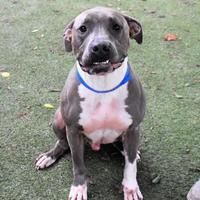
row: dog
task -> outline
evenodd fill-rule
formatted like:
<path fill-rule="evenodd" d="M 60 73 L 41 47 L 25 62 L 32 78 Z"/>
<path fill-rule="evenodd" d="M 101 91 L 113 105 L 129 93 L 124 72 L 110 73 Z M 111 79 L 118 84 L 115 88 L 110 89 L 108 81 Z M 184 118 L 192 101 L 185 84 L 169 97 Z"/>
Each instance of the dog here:
<path fill-rule="evenodd" d="M 73 52 L 76 62 L 69 74 L 61 94 L 61 100 L 60 105 L 55 114 L 53 124 L 53 128 L 58 140 L 53 148 L 49 151 L 42 154 L 36 159 L 35 166 L 38 169 L 43 169 L 51 165 L 69 149 L 71 153 L 73 166 L 73 176 L 74 176 L 69 195 L 69 200 L 87 200 L 87 177 L 86 168 L 84 162 L 84 137 L 89 139 L 92 149 L 97 151 L 101 148 L 101 144 L 107 144 L 120 140 L 123 145 L 123 154 L 125 158 L 124 176 L 122 181 L 124 196 L 124 200 L 141 200 L 143 197 L 139 188 L 136 177 L 137 171 L 137 155 L 139 140 L 140 125 L 143 120 L 145 113 L 145 97 L 142 85 L 137 75 L 128 62 L 128 51 L 130 39 L 134 39 L 138 44 L 142 43 L 143 37 L 142 26 L 138 21 L 109 8 L 101 7 L 96 7 L 85 11 L 80 14 L 67 25 L 64 31 L 64 36 L 65 48 L 67 52 Z"/>

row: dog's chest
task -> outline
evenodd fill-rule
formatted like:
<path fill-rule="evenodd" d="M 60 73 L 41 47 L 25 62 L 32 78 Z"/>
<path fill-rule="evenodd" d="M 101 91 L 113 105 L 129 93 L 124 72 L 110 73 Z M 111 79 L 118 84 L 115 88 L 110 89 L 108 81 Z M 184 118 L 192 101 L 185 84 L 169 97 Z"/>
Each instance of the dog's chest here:
<path fill-rule="evenodd" d="M 116 90 L 108 93 L 102 94 L 96 93 L 87 89 L 82 85 L 79 86 L 79 93 L 80 97 L 85 100 L 80 102 L 80 104 L 82 111 L 80 114 L 80 118 L 79 123 L 84 129 L 84 133 L 87 137 L 91 139 L 93 144 L 97 143 L 100 144 L 111 143 L 123 133 L 128 127 L 132 122 L 131 116 L 129 114 L 126 110 L 127 104 L 126 106 L 125 101 L 128 95 L 127 83 Z"/>

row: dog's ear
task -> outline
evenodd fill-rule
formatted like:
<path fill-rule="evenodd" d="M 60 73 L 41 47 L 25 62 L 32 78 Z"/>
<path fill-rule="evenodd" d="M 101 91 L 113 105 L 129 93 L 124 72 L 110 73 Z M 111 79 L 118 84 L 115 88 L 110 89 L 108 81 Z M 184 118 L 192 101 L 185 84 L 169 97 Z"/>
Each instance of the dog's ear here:
<path fill-rule="evenodd" d="M 73 20 L 65 27 L 64 32 L 63 38 L 64 37 L 65 48 L 67 52 L 71 52 L 72 50 L 72 30 L 74 22 L 74 20 Z"/>
<path fill-rule="evenodd" d="M 138 44 L 141 44 L 143 40 L 143 33 L 141 24 L 136 20 L 128 16 L 124 15 L 124 17 L 126 20 L 129 26 L 129 35 L 131 39 L 135 39 Z"/>

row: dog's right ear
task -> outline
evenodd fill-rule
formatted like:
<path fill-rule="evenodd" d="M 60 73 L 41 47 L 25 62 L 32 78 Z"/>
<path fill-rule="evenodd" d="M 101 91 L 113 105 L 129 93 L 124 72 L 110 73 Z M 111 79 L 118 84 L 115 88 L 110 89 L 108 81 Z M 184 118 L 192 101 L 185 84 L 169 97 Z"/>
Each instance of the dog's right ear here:
<path fill-rule="evenodd" d="M 71 52 L 72 50 L 72 30 L 74 22 L 74 20 L 72 20 L 65 28 L 63 37 L 64 37 L 65 48 L 67 52 Z"/>

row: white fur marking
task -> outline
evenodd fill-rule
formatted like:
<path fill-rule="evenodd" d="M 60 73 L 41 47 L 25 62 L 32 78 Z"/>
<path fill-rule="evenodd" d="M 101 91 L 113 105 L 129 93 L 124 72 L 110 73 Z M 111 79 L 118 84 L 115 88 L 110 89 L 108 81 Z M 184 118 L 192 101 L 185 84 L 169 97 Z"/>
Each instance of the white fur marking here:
<path fill-rule="evenodd" d="M 84 85 L 80 84 L 78 90 L 80 97 L 85 99 L 79 103 L 82 109 L 80 116 L 79 124 L 82 125 L 85 131 L 85 135 L 90 138 L 93 142 L 104 143 L 111 143 L 125 131 L 132 122 L 132 118 L 126 110 L 126 106 L 125 101 L 128 97 L 128 93 L 127 84 L 122 85 L 120 88 L 109 93 L 96 93 L 87 89 Z M 111 73 L 109 73 L 104 76 L 93 75 L 89 75 L 83 71 L 78 67 L 79 72 L 81 76 L 88 85 L 97 90 L 107 90 L 111 89 L 120 83 L 124 76 L 127 70 L 127 57 L 122 66 Z"/>
<path fill-rule="evenodd" d="M 143 197 L 140 191 L 137 181 L 136 177 L 137 173 L 137 159 L 135 159 L 133 163 L 130 163 L 126 154 L 125 155 L 125 161 L 124 176 L 122 184 L 123 184 L 124 190 L 124 200 L 138 200 L 138 199 L 142 200 L 143 198 Z"/>
<path fill-rule="evenodd" d="M 82 56 L 82 60 L 84 60 L 88 57 L 91 45 L 91 44 L 94 40 L 98 41 L 99 40 L 109 40 L 108 36 L 104 28 L 105 27 L 98 26 L 98 28 L 99 30 L 90 34 L 90 37 L 86 38 L 85 44 L 85 48 Z"/>

